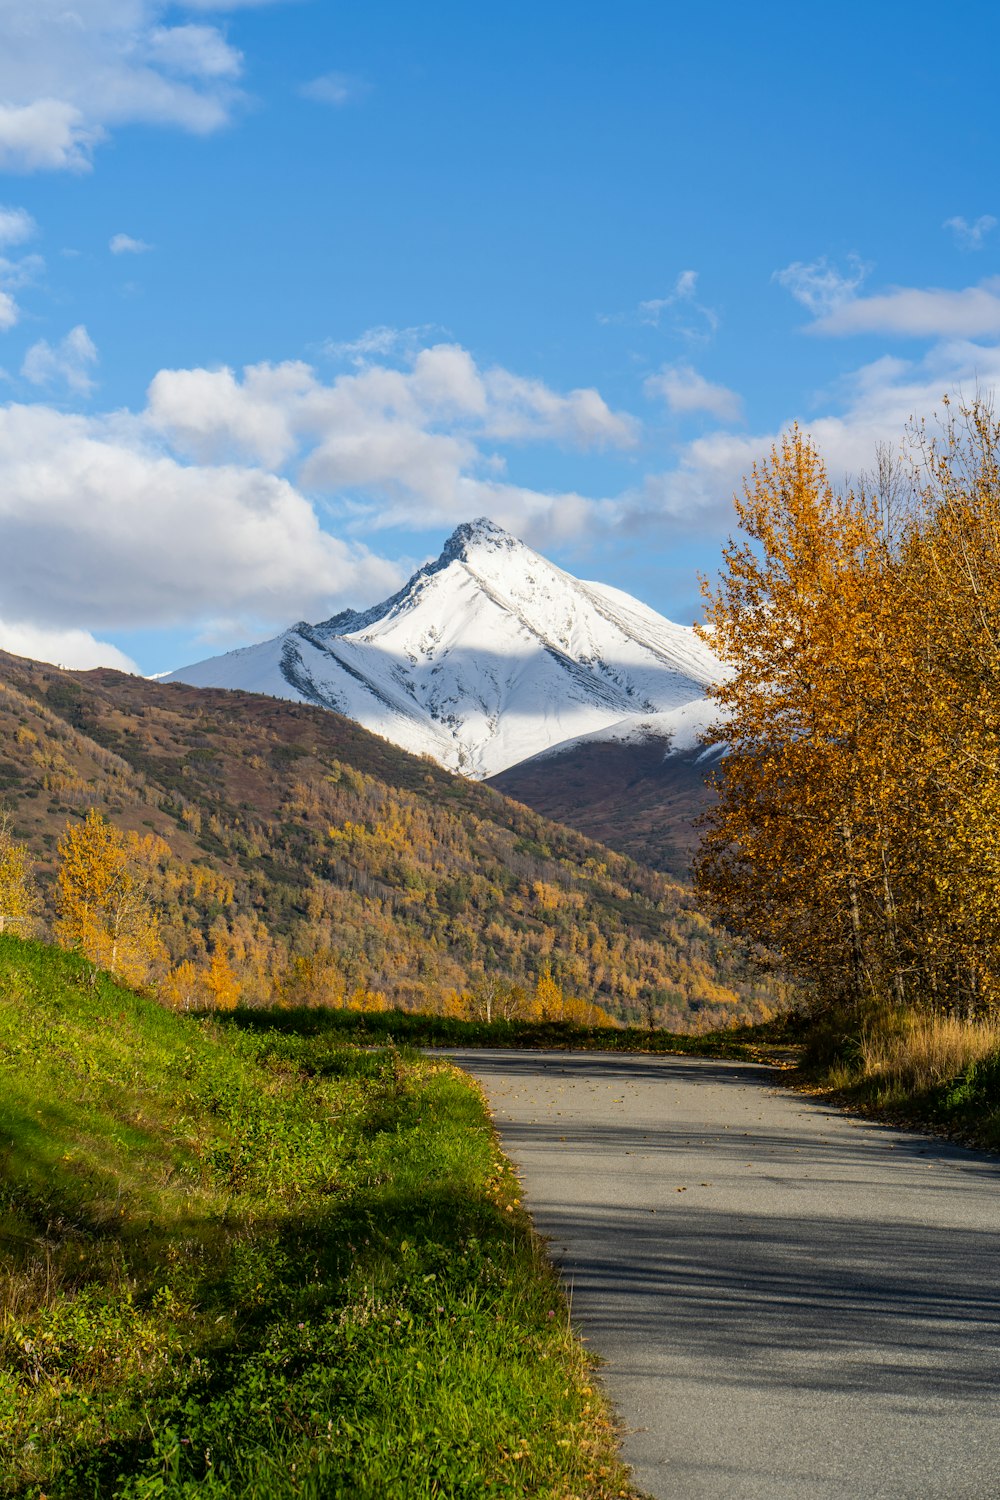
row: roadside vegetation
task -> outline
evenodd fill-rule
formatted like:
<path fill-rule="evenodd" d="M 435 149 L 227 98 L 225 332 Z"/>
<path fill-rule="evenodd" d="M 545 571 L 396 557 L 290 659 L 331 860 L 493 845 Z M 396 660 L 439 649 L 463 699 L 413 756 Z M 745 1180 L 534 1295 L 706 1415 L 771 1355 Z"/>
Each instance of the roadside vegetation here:
<path fill-rule="evenodd" d="M 992 1150 L 1000 1150 L 1000 1017 L 991 1014 L 970 1019 L 918 1009 L 881 1006 L 832 1011 L 813 1018 L 806 1033 L 797 1075 L 807 1086 L 821 1089 L 854 1109 L 903 1124 L 932 1129 Z"/>
<path fill-rule="evenodd" d="M 517 1020 L 472 1021 L 443 1016 L 395 1011 L 373 1014 L 353 1013 L 349 1011 L 304 1009 L 297 1011 L 237 1011 L 232 1018 L 234 1024 L 251 1029 L 265 1029 L 353 1042 L 360 1045 L 396 1045 L 432 1048 L 489 1047 L 702 1055 L 757 1061 L 786 1060 L 790 1051 L 781 1021 L 754 1027 L 736 1027 L 695 1035 L 635 1027 L 585 1026 L 558 1020 L 521 1021 Z"/>
<path fill-rule="evenodd" d="M 289 1017 L 282 1032 L 176 1015 L 120 986 L 79 957 L 6 935 L 0 937 L 0 1494 L 25 1500 L 138 1500 L 206 1494 L 256 1500 L 411 1497 L 607 1497 L 631 1494 L 590 1362 L 571 1332 L 565 1301 L 519 1203 L 517 1183 L 474 1087 L 447 1064 L 388 1047 L 362 1051 L 333 1032 L 301 1036 Z"/>
<path fill-rule="evenodd" d="M 940 430 L 914 424 L 899 457 L 879 453 L 872 473 L 845 490 L 831 487 L 820 453 L 796 427 L 750 475 L 736 504 L 741 532 L 725 549 L 720 579 L 706 586 L 706 637 L 732 671 L 712 692 L 721 711 L 711 741 L 724 749 L 716 776 L 718 799 L 705 817 L 695 876 L 705 909 L 729 930 L 770 951 L 795 982 L 814 1020 L 803 1065 L 813 1078 L 864 1106 L 996 1140 L 1000 1103 L 1000 420 L 980 399 L 953 408 L 946 398 Z"/>

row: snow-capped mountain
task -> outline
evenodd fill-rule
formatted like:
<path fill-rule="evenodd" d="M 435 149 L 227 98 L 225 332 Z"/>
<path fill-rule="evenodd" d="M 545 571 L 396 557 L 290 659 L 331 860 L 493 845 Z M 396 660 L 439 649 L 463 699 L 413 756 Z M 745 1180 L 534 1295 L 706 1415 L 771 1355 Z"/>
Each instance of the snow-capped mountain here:
<path fill-rule="evenodd" d="M 675 625 L 629 595 L 605 585 L 576 580 L 486 518 L 457 527 L 437 560 L 421 568 L 398 594 L 365 612 L 346 611 L 316 626 L 301 622 L 277 638 L 179 669 L 166 678 L 198 686 L 240 689 L 319 705 L 344 714 L 407 750 L 427 754 L 445 767 L 475 778 L 487 777 L 560 743 L 610 730 L 612 737 L 622 734 L 622 722 L 650 720 L 686 730 L 705 716 L 704 690 L 720 676 L 720 664 L 691 628 Z"/>

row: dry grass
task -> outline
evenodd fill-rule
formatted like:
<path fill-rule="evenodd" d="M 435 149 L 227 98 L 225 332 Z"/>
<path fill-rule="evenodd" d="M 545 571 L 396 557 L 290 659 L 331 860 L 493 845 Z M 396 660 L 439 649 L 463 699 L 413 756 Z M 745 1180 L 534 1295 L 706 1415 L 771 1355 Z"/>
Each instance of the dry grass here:
<path fill-rule="evenodd" d="M 958 1077 L 968 1066 L 1000 1053 L 1000 1017 L 966 1020 L 951 1016 L 908 1012 L 892 1018 L 891 1025 L 882 1016 L 861 1033 L 857 1065 L 851 1070 L 856 1081 L 858 1075 L 910 1094 L 926 1091 Z"/>

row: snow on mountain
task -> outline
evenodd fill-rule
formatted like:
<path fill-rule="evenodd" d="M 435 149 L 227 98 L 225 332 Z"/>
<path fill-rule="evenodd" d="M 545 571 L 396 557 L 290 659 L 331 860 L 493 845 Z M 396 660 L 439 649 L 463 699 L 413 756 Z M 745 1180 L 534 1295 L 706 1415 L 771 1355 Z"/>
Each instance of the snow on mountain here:
<path fill-rule="evenodd" d="M 668 748 L 668 754 L 698 754 L 699 759 L 707 761 L 715 758 L 722 752 L 716 747 L 703 748 L 702 737 L 712 723 L 719 719 L 720 708 L 703 695 L 674 709 L 653 713 L 630 715 L 600 729 L 545 748 L 532 758 L 554 757 L 587 743 L 606 743 L 639 744 L 661 740 Z"/>
<path fill-rule="evenodd" d="M 274 639 L 182 668 L 166 678 L 194 685 L 239 689 L 315 704 L 340 712 L 405 749 L 427 754 L 445 767 L 475 778 L 487 777 L 562 742 L 600 733 L 625 721 L 681 712 L 676 727 L 703 713 L 704 690 L 720 676 L 720 664 L 691 628 L 675 625 L 625 593 L 605 585 L 576 580 L 486 518 L 457 527 L 437 560 L 420 569 L 399 593 L 365 612 L 346 611 L 315 626 L 302 622 Z"/>

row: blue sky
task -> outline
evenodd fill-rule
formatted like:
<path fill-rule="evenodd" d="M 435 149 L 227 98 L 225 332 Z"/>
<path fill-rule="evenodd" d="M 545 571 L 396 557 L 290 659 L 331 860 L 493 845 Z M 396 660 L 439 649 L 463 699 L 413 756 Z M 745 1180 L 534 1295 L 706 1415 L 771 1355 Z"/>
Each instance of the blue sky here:
<path fill-rule="evenodd" d="M 950 18 L 930 6 L 589 3 L 335 3 L 331 0 L 0 0 L 0 646 L 77 665 L 128 660 L 153 673 L 386 594 L 462 520 L 488 513 L 573 571 L 623 587 L 682 622 L 696 613 L 696 572 L 713 570 L 740 476 L 792 419 L 804 421 L 838 475 L 867 465 L 879 440 L 897 442 L 909 415 L 930 415 L 944 391 L 990 389 L 1000 377 L 995 7 L 972 4 Z"/>

